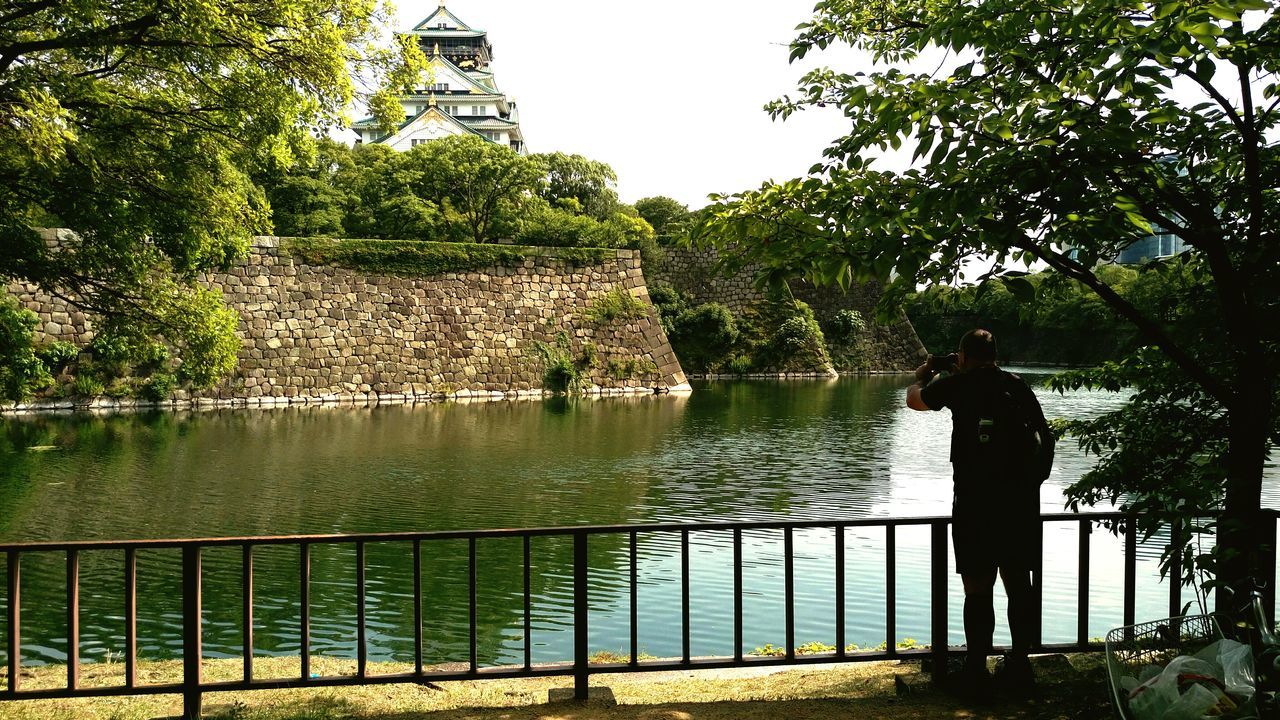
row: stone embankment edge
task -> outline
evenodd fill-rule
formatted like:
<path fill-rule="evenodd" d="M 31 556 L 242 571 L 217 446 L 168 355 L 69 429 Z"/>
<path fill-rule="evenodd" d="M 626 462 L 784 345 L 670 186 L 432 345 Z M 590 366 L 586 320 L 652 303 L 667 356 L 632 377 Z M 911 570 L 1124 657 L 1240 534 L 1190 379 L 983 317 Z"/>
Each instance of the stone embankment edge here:
<path fill-rule="evenodd" d="M 474 391 L 462 390 L 451 394 L 435 393 L 413 395 L 389 394 L 366 397 L 353 395 L 246 398 L 199 398 L 158 402 L 132 399 L 96 398 L 89 402 L 64 399 L 0 405 L 0 415 L 59 414 L 73 412 L 118 413 L 154 410 L 173 411 L 238 409 L 267 409 L 291 407 L 375 407 L 381 405 L 404 405 L 456 403 L 532 401 L 567 395 L 543 390 L 517 391 Z M 591 388 L 569 395 L 587 399 L 598 399 L 620 397 L 643 397 L 669 395 L 682 396 L 692 393 L 692 388 L 686 383 L 668 388 L 625 387 L 621 388 Z"/>

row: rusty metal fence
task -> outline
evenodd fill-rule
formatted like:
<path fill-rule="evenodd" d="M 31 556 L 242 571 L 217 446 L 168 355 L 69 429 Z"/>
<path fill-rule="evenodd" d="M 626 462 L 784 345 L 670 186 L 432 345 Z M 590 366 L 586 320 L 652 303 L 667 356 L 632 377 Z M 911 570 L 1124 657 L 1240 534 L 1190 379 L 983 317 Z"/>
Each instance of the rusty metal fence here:
<path fill-rule="evenodd" d="M 0 690 L 0 701 L 74 697 L 182 694 L 185 718 L 200 718 L 202 695 L 213 692 L 547 676 L 573 676 L 576 698 L 585 699 L 591 674 L 845 662 L 927 657 L 933 660 L 935 674 L 945 673 L 948 645 L 948 517 L 830 521 L 623 525 L 447 532 L 16 544 L 0 545 L 0 552 L 7 556 L 7 683 Z M 366 544 L 403 543 L 413 554 L 414 670 L 399 674 L 370 674 L 366 630 Z M 158 549 L 182 551 L 182 682 L 143 685 L 138 679 L 137 634 L 137 552 Z M 254 678 L 254 552 L 264 546 L 287 546 L 297 548 L 301 670 L 296 678 Z M 311 670 L 310 625 L 311 547 L 316 544 L 353 546 L 355 558 L 356 642 L 356 674 L 313 678 Z M 124 571 L 124 682 L 118 686 L 86 687 L 80 684 L 80 554 L 89 551 L 119 551 Z M 23 689 L 21 600 L 23 557 L 39 554 L 65 555 L 67 654 L 65 688 Z M 477 650 L 477 541 L 500 538 L 523 540 L 523 663 L 481 668 Z M 422 548 L 427 542 L 467 541 L 469 588 L 469 653 L 464 670 L 439 670 L 424 666 Z M 674 533 L 680 537 L 681 657 L 672 659 L 640 660 L 637 613 L 637 538 L 660 533 Z M 696 659 L 690 655 L 690 533 L 722 533 L 733 538 L 733 656 Z M 241 549 L 242 637 L 243 676 L 239 680 L 212 682 L 202 678 L 202 550 L 228 547 Z M 534 665 L 531 653 L 531 544 L 534 538 L 569 538 L 573 546 L 573 661 Z M 785 649 L 781 656 L 743 656 L 743 532 L 759 530 L 783 532 Z M 592 537 L 621 536 L 629 549 L 629 658 L 626 662 L 593 663 L 588 646 L 588 548 Z M 835 650 L 825 653 L 797 655 L 795 637 L 794 533 L 812 529 L 834 530 Z M 885 542 L 884 649 L 852 652 L 845 649 L 846 529 L 882 528 Z M 897 530 L 912 527 L 929 527 L 931 647 L 900 649 L 896 647 Z M 1044 515 L 1041 524 L 1072 523 L 1079 525 L 1077 631 L 1072 643 L 1044 644 L 1038 626 L 1034 634 L 1035 651 L 1082 651 L 1099 649 L 1089 638 L 1091 536 L 1094 525 L 1124 521 L 1126 516 L 1114 513 Z M 1132 522 L 1124 523 L 1123 624 L 1134 624 L 1137 587 L 1137 535 Z M 1169 615 L 1179 615 L 1182 605 L 1181 584 L 1169 582 Z M 1041 608 L 1042 569 L 1038 564 L 1033 573 L 1035 602 Z M 1270 511 L 1264 514 L 1273 538 L 1280 512 Z M 1269 588 L 1268 607 L 1274 616 L 1275 587 Z"/>

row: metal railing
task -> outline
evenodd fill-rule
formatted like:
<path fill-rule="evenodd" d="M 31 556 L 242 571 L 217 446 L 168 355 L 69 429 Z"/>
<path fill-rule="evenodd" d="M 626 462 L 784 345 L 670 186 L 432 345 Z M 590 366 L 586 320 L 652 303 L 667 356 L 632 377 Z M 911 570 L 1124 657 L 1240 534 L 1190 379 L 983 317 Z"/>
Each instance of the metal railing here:
<path fill-rule="evenodd" d="M 101 696 L 183 694 L 185 718 L 199 718 L 204 692 L 547 676 L 573 676 L 576 698 L 586 699 L 590 674 L 842 662 L 930 657 L 935 676 L 946 673 L 948 625 L 948 517 L 924 518 L 829 521 L 623 525 L 475 531 L 21 544 L 0 545 L 0 553 L 7 555 L 7 686 L 0 688 L 0 701 Z M 365 548 L 368 543 L 406 543 L 413 554 L 414 671 L 397 674 L 369 673 L 366 616 Z M 62 552 L 66 562 L 66 616 L 67 638 L 66 686 L 58 689 L 22 689 L 21 578 L 23 556 Z M 181 549 L 183 679 L 181 683 L 139 684 L 137 650 L 137 552 L 158 549 Z M 118 686 L 85 687 L 80 684 L 80 553 L 117 550 L 124 555 L 124 683 Z M 299 635 L 301 670 L 296 678 L 254 678 L 254 550 L 266 546 L 294 546 L 298 549 Z M 347 676 L 313 677 L 311 671 L 310 625 L 311 547 L 317 544 L 355 546 L 356 674 Z M 468 544 L 469 654 L 466 670 L 433 670 L 424 666 L 422 556 L 423 544 L 462 539 Z M 481 668 L 477 648 L 477 541 L 502 538 L 523 540 L 523 664 Z M 680 536 L 681 655 L 678 659 L 640 660 L 637 611 L 637 541 L 641 535 L 676 532 Z M 690 655 L 690 532 L 731 534 L 733 551 L 733 656 L 697 658 Z M 243 676 L 240 680 L 212 682 L 202 679 L 202 550 L 240 547 Z M 532 661 L 531 544 L 533 538 L 570 537 L 573 547 L 573 662 L 535 665 Z M 743 656 L 743 532 L 769 529 L 783 532 L 785 652 L 777 657 Z M 629 561 L 629 660 L 621 663 L 592 663 L 588 643 L 588 544 L 592 536 L 625 536 Z M 795 637 L 794 533 L 812 529 L 834 530 L 835 650 L 824 653 L 797 655 Z M 881 527 L 885 534 L 885 649 L 849 652 L 845 639 L 846 529 Z M 930 543 L 931 647 L 904 649 L 896 647 L 897 530 L 910 527 L 928 526 Z M 1075 523 L 1079 525 L 1077 631 L 1073 643 L 1043 644 L 1038 611 L 1033 637 L 1034 651 L 1085 651 L 1099 648 L 1088 638 L 1092 526 L 1127 519 L 1120 513 L 1042 515 L 1041 531 L 1046 523 Z M 1133 522 L 1125 522 L 1123 612 L 1125 625 L 1134 624 L 1137 592 L 1137 533 Z M 1181 613 L 1182 584 L 1169 582 L 1169 615 Z M 1042 558 L 1032 572 L 1036 607 L 1042 607 Z M 1262 514 L 1274 538 L 1279 511 Z M 1275 589 L 1266 598 L 1274 615 Z"/>

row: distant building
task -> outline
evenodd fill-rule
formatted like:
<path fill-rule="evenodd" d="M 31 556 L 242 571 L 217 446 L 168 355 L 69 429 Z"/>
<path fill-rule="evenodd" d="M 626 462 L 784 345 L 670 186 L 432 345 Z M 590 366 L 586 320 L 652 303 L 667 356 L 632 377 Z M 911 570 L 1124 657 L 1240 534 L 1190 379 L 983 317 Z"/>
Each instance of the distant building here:
<path fill-rule="evenodd" d="M 357 142 L 385 144 L 398 151 L 405 151 L 419 144 L 450 136 L 474 134 L 523 154 L 527 153 L 520 127 L 516 104 L 500 91 L 490 70 L 493 52 L 485 31 L 469 27 L 445 7 L 445 0 L 440 0 L 439 8 L 410 31 L 418 39 L 424 53 L 429 57 L 431 83 L 401 98 L 406 119 L 395 132 L 387 136 L 374 118 L 366 118 L 354 123 L 353 128 L 360 138 Z"/>
<path fill-rule="evenodd" d="M 1142 264 L 1155 260 L 1175 256 L 1185 251 L 1188 247 L 1181 237 L 1171 233 L 1163 232 L 1158 227 L 1156 233 L 1133 243 L 1120 252 L 1114 260 L 1115 264 L 1130 265 Z"/>

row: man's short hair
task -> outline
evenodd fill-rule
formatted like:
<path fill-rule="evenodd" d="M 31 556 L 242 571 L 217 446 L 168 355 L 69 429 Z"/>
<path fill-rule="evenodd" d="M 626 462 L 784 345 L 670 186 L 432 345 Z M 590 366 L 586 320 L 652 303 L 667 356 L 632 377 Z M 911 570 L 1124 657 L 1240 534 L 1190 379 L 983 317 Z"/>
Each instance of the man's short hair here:
<path fill-rule="evenodd" d="M 967 360 L 979 362 L 994 362 L 997 358 L 997 347 L 995 338 L 989 331 L 982 329 L 974 329 L 965 334 L 960 341 L 959 350 L 965 354 Z"/>

